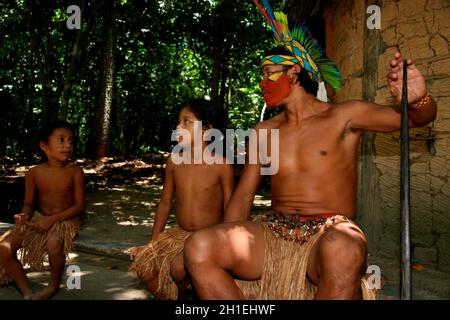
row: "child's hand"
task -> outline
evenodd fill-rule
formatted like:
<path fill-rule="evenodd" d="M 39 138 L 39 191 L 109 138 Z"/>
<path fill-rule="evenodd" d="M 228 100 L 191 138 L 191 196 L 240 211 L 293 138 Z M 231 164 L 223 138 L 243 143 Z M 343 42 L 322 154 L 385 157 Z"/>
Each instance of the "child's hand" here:
<path fill-rule="evenodd" d="M 29 215 L 26 213 L 19 213 L 14 215 L 16 225 L 20 225 L 24 223 L 30 219 L 30 215 Z"/>
<path fill-rule="evenodd" d="M 31 228 L 37 231 L 42 233 L 48 231 L 51 227 L 55 223 L 52 217 L 46 216 L 48 217 L 44 217 L 37 222 L 30 225 Z"/>
<path fill-rule="evenodd" d="M 141 246 L 137 247 L 132 247 L 128 249 L 128 252 L 130 256 L 130 260 L 133 261 L 136 257 L 145 247 L 146 246 Z"/>

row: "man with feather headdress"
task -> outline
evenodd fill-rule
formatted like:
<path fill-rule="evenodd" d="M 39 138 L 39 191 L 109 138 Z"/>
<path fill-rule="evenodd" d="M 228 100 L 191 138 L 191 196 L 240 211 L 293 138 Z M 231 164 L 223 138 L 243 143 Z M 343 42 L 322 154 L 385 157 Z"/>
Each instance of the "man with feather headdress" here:
<path fill-rule="evenodd" d="M 262 4 L 254 0 L 273 31 L 280 46 L 265 53 L 261 67 L 263 77 L 260 86 L 268 108 L 283 108 L 282 112 L 256 126 L 256 131 L 277 129 L 279 133 L 279 156 L 271 155 L 272 161 L 278 161 L 278 171 L 271 176 L 272 202 L 271 211 L 257 216 L 255 221 L 248 221 L 255 193 L 261 180 L 260 169 L 262 164 L 246 164 L 238 185 L 230 200 L 225 213 L 225 223 L 198 231 L 185 243 L 185 263 L 199 298 L 207 299 L 372 299 L 376 297 L 365 279 L 367 249 L 365 235 L 353 221 L 356 213 L 357 167 L 357 150 L 362 131 L 390 132 L 400 130 L 402 116 L 397 108 L 364 101 L 349 101 L 337 104 L 328 102 L 326 86 L 337 91 L 341 85 L 339 71 L 303 24 L 298 23 L 290 30 L 287 17 L 282 13 L 273 13 L 267 0 Z M 409 117 L 411 127 L 423 126 L 435 119 L 437 107 L 426 88 L 424 77 L 409 58 L 407 62 Z M 389 84 L 392 95 L 397 102 L 401 102 L 403 67 L 401 54 L 397 52 L 390 63 Z M 258 143 L 271 154 L 270 137 Z"/>

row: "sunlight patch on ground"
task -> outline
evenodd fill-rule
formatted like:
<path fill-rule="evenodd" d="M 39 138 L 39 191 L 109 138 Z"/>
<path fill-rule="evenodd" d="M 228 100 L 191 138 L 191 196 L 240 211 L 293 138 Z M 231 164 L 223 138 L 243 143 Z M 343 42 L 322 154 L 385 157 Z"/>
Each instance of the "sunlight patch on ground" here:
<path fill-rule="evenodd" d="M 116 191 L 126 191 L 126 189 L 124 188 L 112 187 L 108 189 L 111 189 L 109 190 Z"/>
<path fill-rule="evenodd" d="M 71 261 L 79 257 L 79 254 L 73 252 L 69 252 L 68 256 L 68 260 L 66 261 Z"/>
<path fill-rule="evenodd" d="M 114 168 L 120 167 L 125 165 L 129 163 L 126 162 L 115 162 L 117 163 L 113 163 L 110 165 Z"/>
<path fill-rule="evenodd" d="M 29 170 L 30 166 L 20 166 L 15 169 L 16 174 L 20 175 L 21 176 L 23 175 Z"/>
<path fill-rule="evenodd" d="M 152 176 L 135 181 L 135 184 L 139 186 L 142 186 L 149 185 L 155 182 L 153 181 L 156 180 L 160 178 L 158 175 L 152 175 Z"/>
<path fill-rule="evenodd" d="M 97 203 L 92 203 L 89 205 L 96 206 L 102 206 L 106 204 L 103 202 L 95 202 Z"/>
<path fill-rule="evenodd" d="M 141 224 L 137 222 L 126 221 L 123 221 L 121 222 L 117 222 L 118 225 L 125 226 L 136 226 Z"/>
<path fill-rule="evenodd" d="M 140 204 L 146 207 L 151 208 L 151 207 L 156 205 L 156 203 L 155 202 L 141 201 Z"/>
<path fill-rule="evenodd" d="M 94 169 L 83 169 L 84 173 L 87 174 L 94 174 L 98 173 L 96 171 L 96 169 L 92 168 Z"/>
<path fill-rule="evenodd" d="M 269 206 L 270 208 L 271 204 L 271 200 L 261 200 L 255 199 L 253 203 L 254 205 L 261 206 Z"/>
<path fill-rule="evenodd" d="M 123 300 L 142 299 L 148 299 L 149 295 L 149 293 L 145 290 L 131 289 L 127 289 L 127 290 L 114 294 L 113 297 L 114 300 Z"/>
<path fill-rule="evenodd" d="M 31 279 L 43 277 L 50 275 L 51 274 L 47 271 L 34 271 L 32 272 L 27 272 L 27 277 L 29 277 Z"/>

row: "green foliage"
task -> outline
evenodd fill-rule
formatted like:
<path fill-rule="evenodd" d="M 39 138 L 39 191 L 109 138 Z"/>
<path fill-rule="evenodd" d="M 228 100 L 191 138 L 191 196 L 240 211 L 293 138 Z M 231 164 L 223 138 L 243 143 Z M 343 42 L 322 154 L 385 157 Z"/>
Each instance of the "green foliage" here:
<path fill-rule="evenodd" d="M 263 103 L 258 86 L 260 78 L 259 64 L 263 51 L 273 45 L 273 37 L 251 1 L 219 0 L 183 0 L 137 1 L 117 0 L 111 2 L 114 10 L 105 10 L 105 0 L 82 0 L 70 2 L 83 8 L 81 37 L 73 77 L 67 79 L 78 30 L 69 30 L 66 25 L 68 1 L 56 0 L 42 6 L 40 1 L 24 0 L 7 3 L 0 8 L 0 97 L 3 107 L 0 119 L 0 156 L 31 157 L 35 152 L 34 137 L 40 124 L 58 116 L 65 82 L 70 83 L 67 119 L 78 127 L 78 156 L 94 155 L 98 121 L 99 98 L 103 66 L 103 50 L 108 18 L 113 18 L 113 29 L 116 37 L 115 52 L 116 68 L 114 86 L 110 153 L 137 157 L 146 153 L 169 149 L 173 143 L 170 139 L 178 117 L 178 107 L 182 101 L 195 97 L 212 97 L 216 94 L 223 96 L 218 107 L 224 108 L 229 128 L 250 128 L 258 122 Z M 218 92 L 213 92 L 215 71 L 219 71 L 216 85 Z"/>

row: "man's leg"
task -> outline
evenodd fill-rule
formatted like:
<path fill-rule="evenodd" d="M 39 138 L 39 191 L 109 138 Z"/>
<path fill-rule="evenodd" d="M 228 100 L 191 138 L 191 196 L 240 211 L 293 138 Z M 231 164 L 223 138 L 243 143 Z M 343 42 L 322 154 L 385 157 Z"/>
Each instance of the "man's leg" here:
<path fill-rule="evenodd" d="M 314 246 L 311 253 L 308 263 L 307 275 L 312 282 L 319 287 L 315 299 L 362 299 L 361 282 L 361 278 L 365 271 L 367 250 L 365 238 L 361 231 L 352 224 L 348 222 L 342 222 L 328 228 Z"/>
<path fill-rule="evenodd" d="M 66 258 L 63 251 L 63 245 L 62 241 L 58 237 L 50 236 L 47 242 L 47 251 L 49 259 L 51 278 L 48 286 L 44 289 L 40 291 L 33 295 L 33 299 L 39 300 L 44 299 L 49 299 L 55 295 L 59 291 L 65 264 L 65 260 Z"/>
<path fill-rule="evenodd" d="M 3 267 L 7 275 L 12 279 L 14 283 L 20 291 L 23 297 L 26 299 L 30 298 L 34 291 L 32 290 L 24 269 L 21 263 L 17 258 L 17 250 L 21 248 L 23 238 L 18 232 L 8 235 L 0 244 L 0 263 Z"/>
<path fill-rule="evenodd" d="M 193 283 L 196 293 L 200 299 L 246 299 L 237 285 L 233 277 L 245 280 L 258 280 L 262 274 L 264 260 L 265 246 L 263 228 L 256 222 L 242 222 L 240 223 L 225 223 L 197 231 L 186 241 L 184 253 L 184 262 Z"/>

